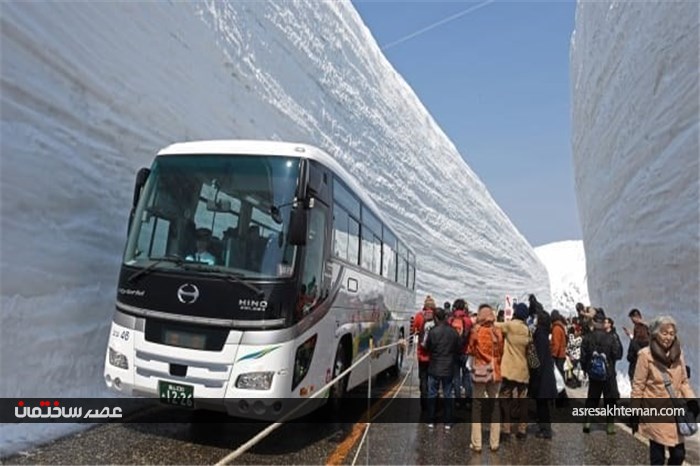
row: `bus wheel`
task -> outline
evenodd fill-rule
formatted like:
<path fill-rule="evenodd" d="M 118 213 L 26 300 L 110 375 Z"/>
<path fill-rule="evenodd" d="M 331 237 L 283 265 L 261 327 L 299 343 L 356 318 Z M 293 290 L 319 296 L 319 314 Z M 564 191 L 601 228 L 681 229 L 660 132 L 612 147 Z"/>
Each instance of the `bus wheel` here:
<path fill-rule="evenodd" d="M 330 389 L 328 404 L 330 411 L 335 414 L 339 412 L 342 400 L 345 396 L 347 388 L 348 376 L 346 375 L 335 383 Z M 333 380 L 335 378 L 349 367 L 347 361 L 345 348 L 345 344 L 342 340 L 338 345 L 333 366 Z"/>
<path fill-rule="evenodd" d="M 396 348 L 397 351 L 396 358 L 394 365 L 389 368 L 388 371 L 389 376 L 393 378 L 398 378 L 401 372 L 401 367 L 402 369 L 405 354 L 404 353 L 405 351 L 403 345 L 397 345 Z M 404 333 L 401 329 L 399 339 L 404 339 Z"/>

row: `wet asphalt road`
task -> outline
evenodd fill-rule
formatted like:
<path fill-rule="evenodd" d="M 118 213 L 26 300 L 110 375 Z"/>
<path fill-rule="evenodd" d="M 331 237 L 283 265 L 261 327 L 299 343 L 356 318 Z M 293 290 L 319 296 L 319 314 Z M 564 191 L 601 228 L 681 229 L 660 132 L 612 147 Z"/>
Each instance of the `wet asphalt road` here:
<path fill-rule="evenodd" d="M 648 447 L 619 428 L 614 436 L 606 435 L 603 425 L 594 425 L 592 434 L 584 435 L 579 424 L 555 424 L 553 440 L 536 439 L 533 423 L 527 440 L 512 439 L 502 443 L 498 452 L 490 452 L 487 447 L 480 455 L 469 450 L 471 424 L 459 421 L 449 433 L 439 424 L 433 432 L 423 423 L 372 423 L 365 442 L 360 446 L 362 425 L 321 423 L 315 414 L 298 422 L 284 425 L 238 459 L 233 464 L 326 464 L 332 459 L 340 464 L 351 464 L 357 453 L 357 464 L 631 464 L 648 464 Z M 166 411 L 143 414 L 171 422 L 103 425 L 34 449 L 24 454 L 1 459 L 3 464 L 215 464 L 267 426 L 261 423 L 231 422 L 216 424 L 201 424 L 189 422 L 194 418 L 192 412 L 162 408 Z M 398 396 L 417 396 L 417 375 L 413 372 Z M 380 376 L 373 384 L 376 396 L 386 392 L 396 383 Z M 455 412 L 460 421 L 468 421 L 469 412 L 464 407 Z M 365 386 L 353 392 L 366 392 Z"/>

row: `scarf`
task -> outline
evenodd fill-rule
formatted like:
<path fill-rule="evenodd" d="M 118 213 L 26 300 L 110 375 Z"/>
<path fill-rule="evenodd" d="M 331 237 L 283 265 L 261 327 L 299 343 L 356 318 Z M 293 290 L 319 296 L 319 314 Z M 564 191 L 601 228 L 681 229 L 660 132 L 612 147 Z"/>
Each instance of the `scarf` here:
<path fill-rule="evenodd" d="M 655 338 L 652 338 L 650 345 L 650 349 L 653 359 L 658 362 L 663 364 L 667 367 L 669 367 L 680 358 L 681 351 L 679 339 L 676 336 L 667 353 L 666 351 Z"/>

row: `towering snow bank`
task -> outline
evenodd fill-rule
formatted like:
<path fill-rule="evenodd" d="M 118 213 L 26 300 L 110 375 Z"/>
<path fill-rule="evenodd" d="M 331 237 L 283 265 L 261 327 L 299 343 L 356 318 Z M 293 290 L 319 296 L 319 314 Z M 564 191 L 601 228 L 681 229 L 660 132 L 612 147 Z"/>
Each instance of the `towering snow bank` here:
<path fill-rule="evenodd" d="M 693 366 L 693 384 L 699 387 L 698 345 L 700 298 L 699 110 L 698 69 L 699 8 L 696 2 L 578 2 L 576 28 L 571 50 L 571 69 L 573 92 L 573 150 L 577 198 L 583 230 L 590 296 L 594 305 L 601 305 L 628 326 L 627 311 L 637 306 L 647 320 L 658 314 L 671 314 L 680 324 L 679 329 L 687 361 Z"/>
<path fill-rule="evenodd" d="M 0 5 L 1 205 L 0 397 L 78 396 L 102 394 L 102 365 L 136 169 L 149 164 L 156 150 L 175 141 L 218 138 L 271 138 L 310 143 L 326 149 L 363 184 L 418 255 L 418 296 L 429 292 L 442 300 L 463 296 L 475 303 L 533 291 L 543 298 L 549 294 L 546 271 L 526 241 L 507 218 L 406 83 L 389 64 L 350 3 L 307 1 L 295 2 L 260 2 L 200 3 L 160 2 L 64 3 L 4 2 Z"/>
<path fill-rule="evenodd" d="M 575 305 L 579 302 L 588 305 L 590 301 L 588 293 L 586 271 L 586 262 L 583 241 L 561 241 L 534 248 L 536 253 L 548 271 L 551 294 L 552 309 L 557 309 L 564 315 L 575 315 Z"/>

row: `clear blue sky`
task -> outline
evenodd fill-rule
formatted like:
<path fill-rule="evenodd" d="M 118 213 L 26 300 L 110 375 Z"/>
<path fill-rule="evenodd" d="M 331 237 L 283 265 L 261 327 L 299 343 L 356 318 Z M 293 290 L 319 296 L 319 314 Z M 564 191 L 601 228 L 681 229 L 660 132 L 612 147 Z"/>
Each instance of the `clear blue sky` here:
<path fill-rule="evenodd" d="M 456 146 L 468 164 L 484 182 L 496 201 L 533 246 L 569 239 L 582 239 L 576 204 L 571 151 L 569 55 L 570 38 L 574 28 L 575 2 L 494 2 L 478 7 L 486 2 L 415 2 L 354 0 L 353 4 L 390 62 L 411 86 L 437 122 Z M 473 11 L 448 19 L 469 9 Z"/>

